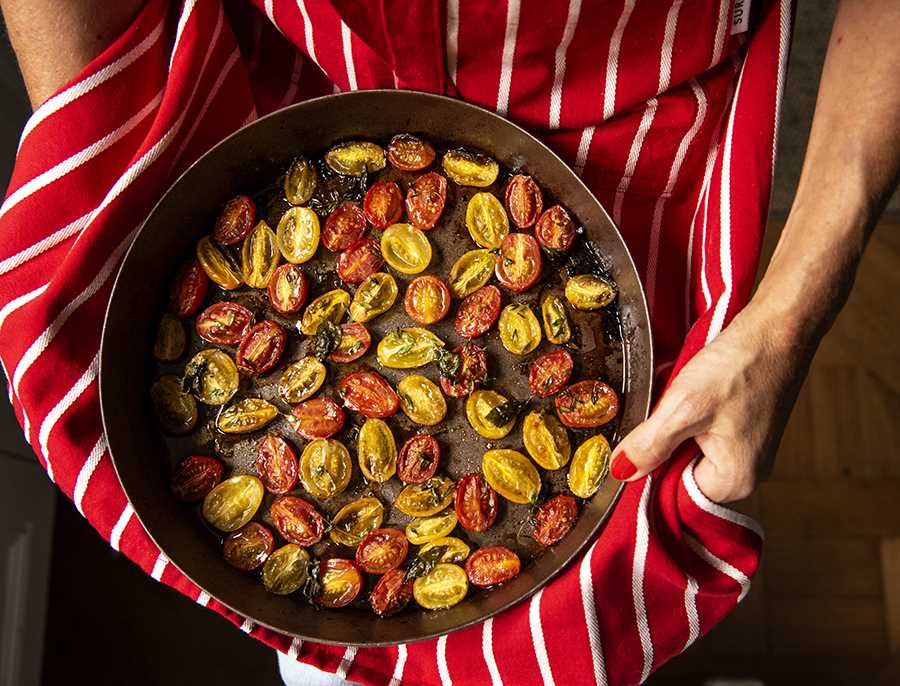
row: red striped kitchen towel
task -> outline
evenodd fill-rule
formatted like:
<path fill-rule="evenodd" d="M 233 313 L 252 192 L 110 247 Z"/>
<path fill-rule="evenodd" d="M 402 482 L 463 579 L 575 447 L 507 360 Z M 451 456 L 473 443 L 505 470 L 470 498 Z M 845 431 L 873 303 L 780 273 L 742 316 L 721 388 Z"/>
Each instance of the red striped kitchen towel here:
<path fill-rule="evenodd" d="M 746 594 L 758 564 L 763 535 L 755 522 L 709 501 L 699 492 L 691 473 L 697 447 L 686 446 L 651 476 L 628 486 L 607 525 L 581 558 L 530 600 L 474 628 L 409 646 L 355 650 L 300 642 L 255 625 L 212 601 L 168 563 L 137 522 L 113 471 L 101 427 L 96 379 L 102 318 L 116 268 L 142 219 L 179 172 L 217 141 L 259 115 L 312 96 L 344 90 L 395 87 L 452 94 L 504 114 L 539 135 L 579 172 L 619 223 L 647 288 L 658 352 L 657 382 L 661 388 L 693 354 L 717 335 L 749 297 L 756 269 L 771 185 L 776 127 L 793 11 L 789 0 L 756 1 L 749 31 L 732 35 L 733 0 L 573 0 L 551 3 L 534 0 L 458 0 L 362 3 L 349 0 L 186 0 L 150 0 L 126 32 L 35 111 L 23 131 L 12 182 L 0 211 L 0 353 L 15 413 L 45 470 L 103 537 L 154 577 L 220 613 L 251 635 L 301 660 L 368 684 L 622 684 L 639 682 L 721 620 Z"/>

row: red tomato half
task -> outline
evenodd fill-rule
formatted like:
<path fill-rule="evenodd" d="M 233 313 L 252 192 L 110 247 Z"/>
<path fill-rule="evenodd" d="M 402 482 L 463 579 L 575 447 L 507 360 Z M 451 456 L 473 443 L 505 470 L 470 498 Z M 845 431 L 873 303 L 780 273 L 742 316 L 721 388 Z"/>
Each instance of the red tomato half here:
<path fill-rule="evenodd" d="M 292 427 L 298 434 L 309 440 L 323 438 L 329 438 L 341 430 L 345 420 L 345 414 L 341 407 L 332 399 L 324 397 L 310 399 L 295 406 L 292 411 L 293 418 L 289 420 Z"/>
<path fill-rule="evenodd" d="M 398 185 L 391 181 L 379 181 L 372 185 L 366 193 L 364 201 L 364 213 L 369 222 L 377 229 L 383 229 L 392 224 L 397 222 L 403 211 L 403 196 Z"/>
<path fill-rule="evenodd" d="M 607 384 L 596 380 L 586 380 L 575 383 L 555 397 L 556 412 L 559 418 L 565 426 L 578 429 L 596 427 L 607 423 L 615 417 L 618 411 L 619 402 L 618 397 L 614 390 Z"/>
<path fill-rule="evenodd" d="M 433 162 L 436 154 L 434 148 L 428 143 L 410 134 L 398 134 L 393 137 L 388 147 L 387 156 L 392 166 L 403 171 L 417 171 L 425 168 Z"/>
<path fill-rule="evenodd" d="M 407 580 L 405 571 L 401 569 L 394 569 L 383 575 L 375 585 L 370 596 L 370 603 L 373 610 L 376 614 L 383 617 L 391 615 L 403 609 L 408 603 L 412 596 L 413 580 Z"/>
<path fill-rule="evenodd" d="M 325 521 L 312 504 L 301 498 L 293 496 L 283 496 L 272 503 L 269 513 L 274 526 L 280 535 L 287 541 L 303 547 L 307 547 L 318 543 L 323 537 L 325 530 Z"/>
<path fill-rule="evenodd" d="M 535 526 L 534 537 L 541 545 L 550 546 L 556 544 L 567 535 L 574 525 L 578 516 L 578 508 L 577 501 L 570 495 L 557 495 L 541 505 L 535 517 Z"/>
<path fill-rule="evenodd" d="M 196 331 L 201 338 L 214 344 L 221 345 L 234 346 L 239 344 L 253 321 L 253 313 L 245 307 L 235 302 L 224 301 L 210 305 L 199 315 L 196 321 Z"/>
<path fill-rule="evenodd" d="M 367 352 L 371 344 L 371 337 L 366 327 L 362 324 L 353 322 L 340 325 L 341 331 L 341 338 L 338 347 L 329 354 L 329 360 L 338 363 L 348 363 L 360 358 Z"/>
<path fill-rule="evenodd" d="M 276 435 L 270 434 L 263 438 L 259 444 L 257 454 L 256 467 L 259 477 L 266 489 L 275 494 L 280 495 L 292 490 L 297 482 L 298 470 L 298 463 L 294 451 L 286 441 Z"/>
<path fill-rule="evenodd" d="M 255 223 L 256 213 L 255 203 L 248 197 L 244 195 L 239 195 L 226 202 L 216 220 L 213 232 L 213 238 L 222 245 L 229 245 L 238 243 L 245 239 L 252 229 Z"/>
<path fill-rule="evenodd" d="M 483 383 L 487 376 L 487 357 L 484 349 L 471 342 L 467 342 L 453 351 L 460 355 L 462 359 L 460 370 L 453 379 L 441 375 L 439 380 L 443 392 L 448 396 L 458 398 L 466 397 L 475 389 L 476 385 Z"/>
<path fill-rule="evenodd" d="M 408 189 L 405 203 L 410 222 L 419 229 L 426 230 L 433 228 L 440 217 L 445 207 L 447 190 L 447 180 L 442 176 L 434 172 L 430 172 L 419 177 Z"/>
<path fill-rule="evenodd" d="M 182 461 L 175 470 L 171 480 L 171 487 L 176 497 L 181 501 L 191 503 L 200 501 L 221 481 L 224 470 L 222 463 L 216 458 L 205 456 L 193 455 Z"/>
<path fill-rule="evenodd" d="M 533 286 L 540 276 L 542 264 L 541 252 L 538 243 L 531 234 L 521 233 L 511 233 L 503 239 L 498 254 L 495 259 L 495 274 L 502 285 L 516 292 L 524 292 Z"/>
<path fill-rule="evenodd" d="M 399 398 L 394 390 L 386 380 L 377 372 L 367 371 L 358 371 L 343 377 L 338 384 L 338 392 L 347 408 L 353 411 L 358 412 L 368 417 L 386 417 L 394 415 L 397 411 L 399 406 Z"/>
<path fill-rule="evenodd" d="M 535 230 L 535 236 L 542 247 L 566 253 L 571 247 L 576 235 L 576 227 L 567 211 L 558 204 L 546 210 L 538 220 Z"/>
<path fill-rule="evenodd" d="M 492 285 L 482 287 L 465 298 L 458 307 L 454 323 L 455 331 L 462 337 L 471 339 L 482 335 L 487 332 L 498 318 L 501 306 L 501 295 L 499 289 Z"/>
<path fill-rule="evenodd" d="M 356 563 L 365 572 L 376 574 L 382 574 L 401 565 L 407 556 L 409 543 L 403 531 L 391 528 L 381 528 L 370 532 L 361 542 L 356 551 Z"/>
<path fill-rule="evenodd" d="M 406 484 L 417 484 L 424 483 L 434 475 L 439 465 L 441 457 L 441 451 L 439 443 L 433 436 L 426 434 L 417 434 L 406 440 L 399 453 L 397 467 L 398 477 Z"/>
<path fill-rule="evenodd" d="M 455 493 L 455 508 L 459 523 L 464 529 L 474 532 L 484 532 L 494 524 L 498 513 L 498 495 L 486 481 L 480 471 L 464 475 L 458 482 Z"/>
<path fill-rule="evenodd" d="M 268 285 L 268 291 L 269 299 L 274 309 L 284 315 L 294 314 L 302 307 L 308 297 L 308 285 L 307 280 L 300 266 L 296 264 L 287 263 L 276 268 Z"/>
<path fill-rule="evenodd" d="M 250 375 L 259 375 L 271 369 L 279 360 L 283 352 L 287 339 L 286 330 L 273 320 L 263 320 L 249 329 L 244 336 L 240 344 L 236 357 L 236 363 L 240 370 Z"/>
<path fill-rule="evenodd" d="M 361 239 L 366 230 L 366 218 L 364 212 L 357 204 L 350 202 L 344 202 L 331 212 L 326 221 L 322 231 L 322 241 L 329 250 L 336 252 L 347 249 Z"/>
<path fill-rule="evenodd" d="M 224 539 L 223 552 L 224 559 L 231 565 L 243 571 L 251 571 L 262 565 L 274 549 L 274 536 L 266 526 L 257 522 L 251 522 L 230 534 Z"/>
<path fill-rule="evenodd" d="M 415 321 L 421 324 L 433 324 L 444 318 L 449 311 L 451 296 L 448 288 L 441 279 L 433 276 L 421 276 L 414 279 L 407 288 L 404 300 L 405 311 Z"/>
<path fill-rule="evenodd" d="M 195 313 L 202 303 L 207 293 L 209 280 L 205 272 L 197 259 L 191 258 L 182 264 L 171 287 L 169 308 L 171 313 L 181 318 L 188 317 Z"/>
<path fill-rule="evenodd" d="M 532 362 L 529 371 L 528 383 L 532 393 L 540 397 L 549 397 L 560 391 L 568 382 L 573 370 L 573 360 L 571 355 L 568 351 L 560 349 L 540 355 Z"/>
<path fill-rule="evenodd" d="M 337 266 L 338 275 L 346 284 L 359 284 L 372 274 L 378 272 L 384 264 L 378 241 L 371 239 L 362 239 L 346 250 L 340 253 Z"/>
<path fill-rule="evenodd" d="M 346 606 L 356 598 L 362 587 L 362 576 L 359 569 L 353 561 L 339 558 L 331 558 L 321 562 L 319 568 L 319 590 L 313 600 L 319 605 L 328 608 L 338 608 Z"/>
<path fill-rule="evenodd" d="M 515 225 L 520 228 L 530 227 L 536 222 L 543 209 L 543 197 L 539 187 L 532 177 L 518 173 L 511 178 L 506 188 L 505 197 L 506 206 L 510 217 Z"/>
<path fill-rule="evenodd" d="M 521 563 L 515 552 L 508 548 L 502 546 L 479 548 L 469 557 L 466 563 L 466 572 L 470 582 L 474 585 L 483 588 L 494 586 L 507 582 L 517 576 L 521 568 Z"/>

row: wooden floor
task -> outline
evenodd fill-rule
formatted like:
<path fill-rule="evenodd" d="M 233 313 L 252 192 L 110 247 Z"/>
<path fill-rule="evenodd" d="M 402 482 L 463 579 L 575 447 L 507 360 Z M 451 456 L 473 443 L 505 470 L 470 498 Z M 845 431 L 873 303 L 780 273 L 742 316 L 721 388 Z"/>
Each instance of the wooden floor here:
<path fill-rule="evenodd" d="M 712 678 L 752 677 L 769 684 L 900 684 L 900 661 L 892 662 L 892 648 L 900 645 L 900 343 L 900 225 L 883 224 L 876 230 L 848 304 L 820 348 L 787 429 L 772 476 L 753 497 L 738 507 L 761 521 L 767 536 L 762 569 L 745 601 L 718 628 L 650 679 L 649 684 L 700 684 Z M 773 224 L 766 244 L 771 252 L 779 227 Z"/>

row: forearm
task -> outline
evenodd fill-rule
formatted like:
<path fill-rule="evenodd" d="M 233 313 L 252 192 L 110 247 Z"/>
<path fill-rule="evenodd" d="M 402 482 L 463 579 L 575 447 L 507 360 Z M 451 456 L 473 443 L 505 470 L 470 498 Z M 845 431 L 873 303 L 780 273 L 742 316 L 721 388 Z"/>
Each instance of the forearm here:
<path fill-rule="evenodd" d="M 848 294 L 869 233 L 895 187 L 900 163 L 900 6 L 892 1 L 842 0 L 838 10 L 823 71 L 811 134 L 794 204 L 777 247 L 751 307 L 764 309 L 770 317 L 776 317 L 790 340 L 814 346 L 829 327 Z"/>
<path fill-rule="evenodd" d="M 18 61 L 32 105 L 36 107 L 75 75 L 91 60 L 110 44 L 124 31 L 143 5 L 145 0 L 49 0 L 0 0 L 7 31 Z"/>

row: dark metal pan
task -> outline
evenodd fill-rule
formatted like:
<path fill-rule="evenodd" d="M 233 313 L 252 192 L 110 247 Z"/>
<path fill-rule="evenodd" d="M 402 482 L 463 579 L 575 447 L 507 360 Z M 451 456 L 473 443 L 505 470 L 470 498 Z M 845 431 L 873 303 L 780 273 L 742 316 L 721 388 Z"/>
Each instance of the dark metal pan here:
<path fill-rule="evenodd" d="M 299 598 L 269 595 L 257 578 L 230 568 L 221 558 L 220 544 L 193 510 L 175 501 L 167 487 L 171 468 L 192 446 L 163 438 L 154 422 L 148 390 L 159 370 L 151 356 L 156 324 L 166 305 L 170 281 L 181 260 L 192 253 L 197 240 L 209 230 L 218 208 L 233 194 L 259 188 L 281 174 L 295 154 L 314 154 L 335 142 L 355 138 L 385 140 L 397 132 L 413 131 L 437 143 L 468 146 L 489 153 L 510 169 L 525 168 L 549 195 L 570 210 L 608 261 L 610 274 L 619 286 L 617 329 L 622 339 L 615 360 L 600 363 L 624 397 L 614 438 L 625 434 L 647 416 L 652 380 L 652 347 L 646 303 L 633 261 L 617 229 L 597 200 L 560 158 L 527 132 L 492 113 L 460 101 L 422 93 L 395 91 L 366 91 L 319 98 L 271 114 L 234 133 L 205 154 L 176 181 L 153 210 L 124 259 L 108 306 L 102 339 L 100 385 L 104 427 L 115 469 L 140 521 L 171 562 L 213 598 L 262 625 L 309 640 L 339 644 L 378 645 L 417 641 L 453 631 L 483 620 L 529 597 L 563 568 L 596 533 L 615 502 L 620 486 L 611 478 L 584 507 L 575 529 L 559 544 L 543 552 L 516 534 L 527 513 L 527 506 L 502 505 L 502 526 L 477 538 L 478 545 L 508 544 L 529 560 L 516 580 L 489 592 L 471 592 L 461 604 L 444 611 L 426 612 L 414 607 L 387 619 L 378 619 L 363 604 L 337 610 L 318 610 Z M 444 471 L 454 478 L 478 468 L 485 445 L 453 434 L 466 421 L 459 411 L 449 413 L 444 447 L 450 450 Z M 437 229 L 429 237 L 436 242 L 437 273 L 444 274 L 465 243 L 450 233 L 439 239 Z M 524 397 L 526 383 L 506 360 L 497 365 L 497 383 L 508 396 Z M 252 472 L 252 440 L 227 448 L 226 463 L 235 472 Z M 324 512 L 328 514 L 366 489 L 358 474 L 346 493 Z M 398 315 L 391 315 L 373 327 L 374 340 L 400 322 Z M 550 492 L 562 491 L 565 470 L 545 475 Z M 274 380 L 255 381 L 254 394 L 271 395 Z M 378 495 L 388 505 L 400 485 L 386 484 Z M 488 354 L 496 359 L 502 353 L 494 333 L 487 341 Z M 518 430 L 499 444 L 522 449 Z M 384 525 L 403 526 L 407 518 L 390 513 Z M 413 430 L 400 419 L 398 443 Z M 288 360 L 296 356 L 301 344 L 294 343 Z M 275 425 L 274 432 L 287 435 L 288 427 Z M 382 372 L 394 383 L 399 377 L 389 370 Z M 462 218 L 451 216 L 444 223 L 458 224 Z M 583 365 L 590 355 L 575 355 Z M 346 548 L 340 556 L 353 556 Z"/>

